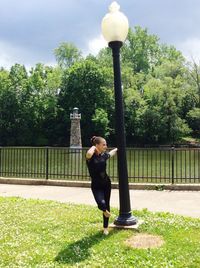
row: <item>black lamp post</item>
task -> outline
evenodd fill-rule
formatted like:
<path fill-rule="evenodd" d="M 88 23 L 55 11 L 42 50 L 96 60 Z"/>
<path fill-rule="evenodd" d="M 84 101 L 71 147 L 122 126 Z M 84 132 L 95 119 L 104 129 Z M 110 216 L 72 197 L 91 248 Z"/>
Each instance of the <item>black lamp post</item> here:
<path fill-rule="evenodd" d="M 116 219 L 114 223 L 115 225 L 126 226 L 133 225 L 137 223 L 137 218 L 133 217 L 131 212 L 130 199 L 128 181 L 127 161 L 126 156 L 126 143 L 124 123 L 124 112 L 122 90 L 121 81 L 120 58 L 120 49 L 123 43 L 127 36 L 129 27 L 127 19 L 124 14 L 119 11 L 119 6 L 115 1 L 109 6 L 110 13 L 106 14 L 102 21 L 102 32 L 104 37 L 107 41 L 109 46 L 112 50 L 113 58 L 114 80 L 115 98 L 115 119 L 116 123 L 115 126 L 117 143 L 118 153 L 118 166 L 119 188 L 119 194 L 120 208 L 119 215 Z"/>

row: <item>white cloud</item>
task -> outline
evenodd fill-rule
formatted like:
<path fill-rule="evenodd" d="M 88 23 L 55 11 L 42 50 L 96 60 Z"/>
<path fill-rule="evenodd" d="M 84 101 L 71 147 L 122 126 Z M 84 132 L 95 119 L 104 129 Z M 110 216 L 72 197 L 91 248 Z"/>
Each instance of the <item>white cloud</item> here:
<path fill-rule="evenodd" d="M 30 52 L 28 51 L 23 47 L 13 46 L 9 43 L 8 42 L 0 41 L 0 67 L 4 67 L 4 68 L 8 69 L 16 63 L 18 63 L 24 65 L 28 68 L 30 67 L 30 64 L 27 64 L 27 62 L 25 62 L 26 57 L 28 57 L 30 56 Z"/>
<path fill-rule="evenodd" d="M 99 51 L 103 48 L 107 46 L 107 42 L 105 40 L 102 35 L 99 35 L 99 36 L 93 39 L 88 42 L 88 49 L 86 54 L 87 54 L 91 53 L 89 54 L 97 55 Z"/>
<path fill-rule="evenodd" d="M 187 39 L 184 41 L 175 45 L 176 48 L 181 51 L 187 60 L 190 61 L 193 59 L 197 62 L 200 62 L 200 39 L 196 38 L 189 38 L 191 39 Z M 99 35 L 98 37 L 91 39 L 88 43 L 88 47 L 84 54 L 87 55 L 90 53 L 94 55 L 97 55 L 100 50 L 101 49 L 108 46 L 107 42 L 105 40 L 102 35 Z"/>
<path fill-rule="evenodd" d="M 13 54 L 15 54 L 14 51 L 15 50 L 6 43 L 2 42 L 0 42 L 0 67 L 4 67 L 4 68 L 8 69 L 12 66 L 13 62 Z"/>
<path fill-rule="evenodd" d="M 12 46 L 10 43 L 6 42 L 0 40 L 0 68 L 2 67 L 9 70 L 12 66 L 16 63 L 23 65 L 25 65 L 26 69 L 29 70 L 37 63 L 39 62 L 49 66 L 55 66 L 56 64 L 55 60 L 47 59 L 38 53 L 38 54 L 34 51 L 28 50 L 28 49 L 24 47 Z"/>
<path fill-rule="evenodd" d="M 197 62 L 199 62 L 200 60 L 200 39 L 196 38 L 191 38 L 193 39 L 188 39 L 183 42 L 176 45 L 177 49 L 179 49 L 187 59 L 187 60 L 191 61 L 193 59 Z"/>

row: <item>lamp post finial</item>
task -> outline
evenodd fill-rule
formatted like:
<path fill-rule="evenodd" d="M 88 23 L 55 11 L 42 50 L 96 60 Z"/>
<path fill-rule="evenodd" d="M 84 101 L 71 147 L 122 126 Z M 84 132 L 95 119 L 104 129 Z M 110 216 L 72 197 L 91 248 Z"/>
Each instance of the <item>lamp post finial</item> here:
<path fill-rule="evenodd" d="M 115 0 L 114 3 L 113 1 L 109 7 L 109 10 L 111 13 L 116 12 L 120 10 L 120 6 Z"/>

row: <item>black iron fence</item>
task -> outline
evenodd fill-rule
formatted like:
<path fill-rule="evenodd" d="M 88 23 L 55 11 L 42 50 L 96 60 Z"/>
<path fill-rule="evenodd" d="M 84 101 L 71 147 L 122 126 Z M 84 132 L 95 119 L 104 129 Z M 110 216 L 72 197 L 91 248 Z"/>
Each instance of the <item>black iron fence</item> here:
<path fill-rule="evenodd" d="M 45 179 L 78 180 L 90 180 L 85 161 L 86 148 L 78 150 L 62 147 L 0 147 L 0 177 L 31 178 Z M 152 183 L 200 183 L 200 148 L 173 148 L 127 148 L 127 160 L 128 166 L 129 182 L 143 183 L 147 182 Z M 108 173 L 110 176 L 112 181 L 117 181 L 117 157 L 115 156 L 108 161 Z"/>

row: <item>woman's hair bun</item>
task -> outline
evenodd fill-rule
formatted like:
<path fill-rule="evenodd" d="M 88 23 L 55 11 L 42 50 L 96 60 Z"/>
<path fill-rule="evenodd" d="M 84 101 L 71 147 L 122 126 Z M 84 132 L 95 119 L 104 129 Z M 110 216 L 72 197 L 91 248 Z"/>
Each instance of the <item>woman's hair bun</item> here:
<path fill-rule="evenodd" d="M 93 145 L 95 145 L 95 142 L 96 136 L 93 136 L 90 140 Z"/>
<path fill-rule="evenodd" d="M 99 136 L 93 136 L 91 139 L 92 146 L 93 145 L 99 144 L 104 141 L 104 138 L 103 138 Z"/>

